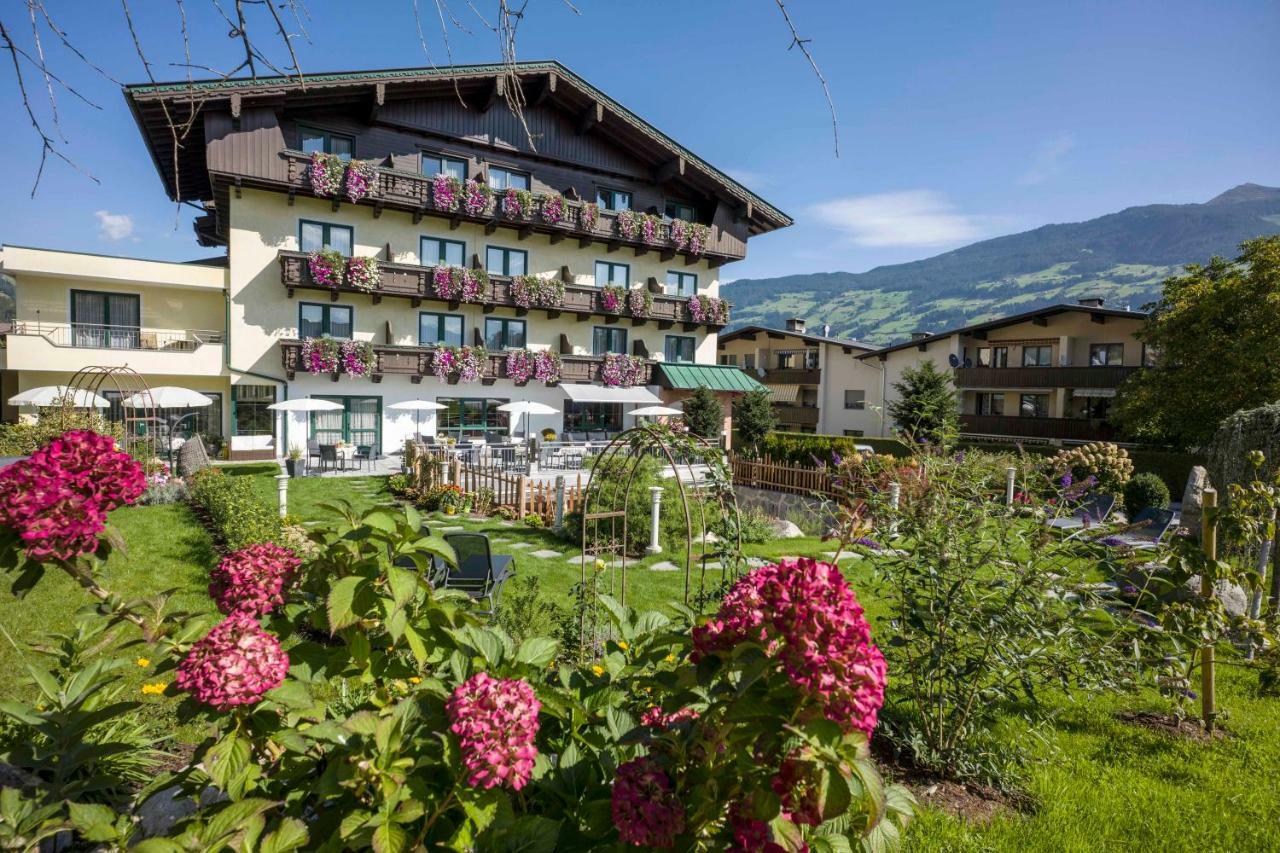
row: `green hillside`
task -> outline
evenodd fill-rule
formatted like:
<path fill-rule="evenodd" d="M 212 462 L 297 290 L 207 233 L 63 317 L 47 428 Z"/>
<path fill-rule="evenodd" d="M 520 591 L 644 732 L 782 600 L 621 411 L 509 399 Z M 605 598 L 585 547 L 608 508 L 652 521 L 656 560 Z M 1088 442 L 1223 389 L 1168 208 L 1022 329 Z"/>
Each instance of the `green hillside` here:
<path fill-rule="evenodd" d="M 1053 225 L 980 242 L 919 261 L 876 268 L 863 273 L 836 272 L 737 280 L 724 288 L 734 306 L 733 325 L 758 324 L 779 327 L 790 316 L 806 317 L 811 329 L 830 323 L 832 334 L 884 345 L 902 339 L 917 330 L 937 331 L 1049 304 L 1096 296 L 1104 297 L 1108 306 L 1138 308 L 1156 298 L 1163 279 L 1178 272 L 1185 263 L 1204 261 L 1214 255 L 1233 256 L 1240 241 L 1280 231 L 1280 189 L 1245 183 L 1202 204 L 1137 206 L 1083 222 Z"/>

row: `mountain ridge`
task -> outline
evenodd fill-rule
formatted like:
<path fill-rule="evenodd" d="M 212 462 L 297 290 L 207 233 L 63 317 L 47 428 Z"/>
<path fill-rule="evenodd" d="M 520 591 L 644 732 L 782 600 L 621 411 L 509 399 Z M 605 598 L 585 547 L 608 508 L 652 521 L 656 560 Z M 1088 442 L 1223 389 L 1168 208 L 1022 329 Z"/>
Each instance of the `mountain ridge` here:
<path fill-rule="evenodd" d="M 1056 303 L 1100 295 L 1112 307 L 1139 307 L 1158 297 L 1161 282 L 1188 263 L 1203 262 L 1213 255 L 1232 256 L 1242 240 L 1280 232 L 1280 189 L 1245 182 L 1203 203 L 1138 205 L 1081 222 L 1048 224 L 1023 232 L 991 238 L 920 260 L 874 268 L 861 273 L 827 272 L 734 281 L 724 286 L 725 296 L 734 303 L 733 326 L 749 324 L 780 326 L 788 316 L 806 316 L 811 327 L 830 323 L 833 334 L 886 345 L 906 338 L 914 331 L 933 332 Z"/>

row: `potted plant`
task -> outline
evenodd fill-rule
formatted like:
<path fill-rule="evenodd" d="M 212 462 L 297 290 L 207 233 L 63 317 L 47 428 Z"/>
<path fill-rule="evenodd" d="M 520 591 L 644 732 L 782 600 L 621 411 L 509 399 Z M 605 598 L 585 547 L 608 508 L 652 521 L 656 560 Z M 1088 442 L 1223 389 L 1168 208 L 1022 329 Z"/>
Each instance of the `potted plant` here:
<path fill-rule="evenodd" d="M 287 472 L 290 477 L 300 476 L 304 473 L 305 467 L 305 460 L 301 448 L 294 444 L 289 450 L 286 461 L 286 466 Z"/>

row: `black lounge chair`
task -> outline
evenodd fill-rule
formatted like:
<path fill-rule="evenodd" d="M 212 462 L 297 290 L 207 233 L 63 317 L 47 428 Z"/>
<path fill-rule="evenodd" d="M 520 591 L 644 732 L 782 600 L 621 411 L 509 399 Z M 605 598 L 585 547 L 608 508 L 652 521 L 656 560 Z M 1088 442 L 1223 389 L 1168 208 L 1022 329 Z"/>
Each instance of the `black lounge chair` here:
<path fill-rule="evenodd" d="M 1095 494 L 1082 503 L 1070 516 L 1051 519 L 1046 523 L 1051 528 L 1062 531 L 1080 531 L 1087 528 L 1095 528 L 1105 523 L 1116 505 L 1116 499 L 1114 495 L 1102 494 Z"/>
<path fill-rule="evenodd" d="M 487 600 L 488 607 L 483 613 L 493 615 L 497 610 L 501 588 L 514 573 L 514 558 L 509 555 L 491 555 L 488 537 L 477 533 L 453 533 L 444 535 L 445 541 L 454 549 L 457 560 L 457 567 L 448 567 L 443 580 L 443 588 L 458 590 L 466 593 L 476 601 Z"/>

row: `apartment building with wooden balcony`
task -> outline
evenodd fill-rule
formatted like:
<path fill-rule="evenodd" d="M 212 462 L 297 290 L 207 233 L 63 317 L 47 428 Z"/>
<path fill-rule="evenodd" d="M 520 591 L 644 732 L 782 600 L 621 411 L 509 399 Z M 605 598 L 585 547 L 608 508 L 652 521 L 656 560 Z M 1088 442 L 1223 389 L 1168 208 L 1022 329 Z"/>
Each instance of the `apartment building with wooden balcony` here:
<path fill-rule="evenodd" d="M 627 412 L 637 404 L 680 399 L 701 384 L 728 395 L 742 392 L 741 376 L 716 367 L 717 335 L 732 315 L 719 296 L 719 269 L 745 256 L 748 239 L 791 224 L 786 215 L 556 62 L 529 62 L 515 66 L 471 66 L 309 75 L 304 83 L 288 78 L 128 86 L 124 92 L 170 198 L 204 208 L 194 227 L 200 245 L 224 248 L 221 265 L 159 265 L 99 282 L 106 308 L 32 312 L 40 301 L 66 303 L 66 292 L 19 272 L 19 321 L 10 337 L 7 389 L 54 381 L 13 363 L 13 340 L 32 336 L 45 348 L 83 349 L 97 320 L 105 346 L 75 355 L 91 363 L 128 360 L 149 378 L 195 387 L 174 377 L 207 376 L 224 396 L 220 428 L 227 436 L 259 437 L 253 448 L 272 454 L 316 436 L 395 450 L 414 429 L 464 436 L 521 429 L 496 407 L 514 400 L 545 401 L 564 415 L 536 421 L 537 429 L 615 431 L 633 424 Z M 344 406 L 338 415 L 294 416 L 278 430 L 262 412 L 272 401 L 307 396 L 331 398 Z M 390 405 L 421 397 L 446 406 L 437 414 L 395 412 Z M 170 299 L 170 313 L 151 313 L 161 286 L 195 300 Z M 182 146 L 173 146 L 170 121 L 188 128 Z M 180 273 L 209 284 L 198 300 Z M 522 117 L 508 108 L 507 97 L 519 85 Z M 82 264 L 86 281 L 101 274 L 95 263 Z M 131 304 L 126 296 L 142 288 L 152 289 Z"/>
<path fill-rule="evenodd" d="M 858 357 L 875 349 L 857 341 L 830 337 L 826 328 L 819 334 L 808 333 L 805 319 L 791 317 L 783 330 L 751 325 L 720 335 L 716 356 L 722 366 L 737 367 L 762 382 L 770 392 L 779 429 L 796 432 L 840 434 L 862 428 L 861 419 L 868 402 L 864 388 L 846 389 L 850 377 L 870 370 Z"/>
<path fill-rule="evenodd" d="M 883 369 L 882 400 L 893 402 L 893 384 L 901 379 L 903 371 L 926 360 L 951 373 L 959 396 L 962 432 L 969 437 L 1076 442 L 1115 438 L 1108 417 L 1118 388 L 1129 375 L 1150 365 L 1149 353 L 1135 335 L 1146 320 L 1146 313 L 1104 307 L 1102 299 L 1087 299 L 1075 304 L 1057 304 L 936 334 L 917 334 L 910 340 L 861 356 L 861 360 Z"/>

